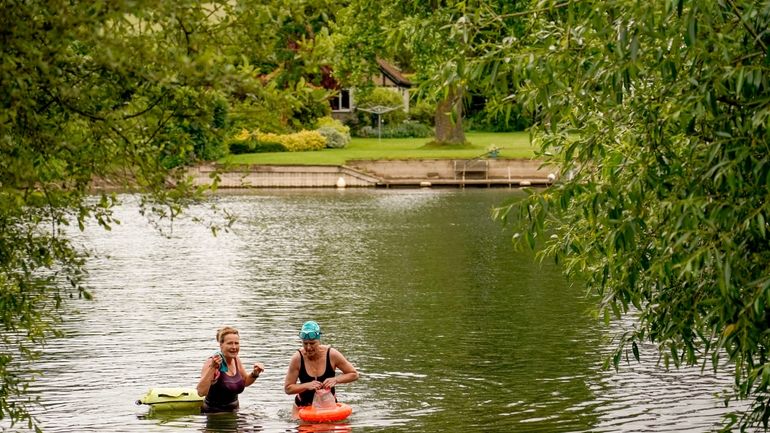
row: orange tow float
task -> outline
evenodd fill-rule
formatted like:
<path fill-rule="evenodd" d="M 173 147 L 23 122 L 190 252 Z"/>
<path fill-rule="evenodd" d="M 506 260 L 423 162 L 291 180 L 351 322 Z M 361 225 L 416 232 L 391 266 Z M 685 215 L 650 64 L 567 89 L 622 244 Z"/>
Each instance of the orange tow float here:
<path fill-rule="evenodd" d="M 352 409 L 349 405 L 337 402 L 335 408 L 325 409 L 319 409 L 312 406 L 300 407 L 298 415 L 301 420 L 311 422 L 330 422 L 343 420 L 350 416 Z"/>

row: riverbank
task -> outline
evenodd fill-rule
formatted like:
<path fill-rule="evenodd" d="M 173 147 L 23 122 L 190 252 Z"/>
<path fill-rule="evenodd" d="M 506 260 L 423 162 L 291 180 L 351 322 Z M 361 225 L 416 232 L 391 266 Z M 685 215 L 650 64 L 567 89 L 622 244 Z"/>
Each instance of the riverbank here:
<path fill-rule="evenodd" d="M 529 159 L 416 159 L 412 160 L 359 160 L 349 161 L 344 165 L 229 165 L 207 164 L 193 167 L 188 170 L 196 185 L 209 185 L 212 181 L 212 174 L 219 172 L 219 188 L 301 188 L 356 187 L 390 188 L 403 187 L 513 187 L 550 184 L 556 179 L 556 170 L 552 167 L 543 167 L 541 161 Z"/>

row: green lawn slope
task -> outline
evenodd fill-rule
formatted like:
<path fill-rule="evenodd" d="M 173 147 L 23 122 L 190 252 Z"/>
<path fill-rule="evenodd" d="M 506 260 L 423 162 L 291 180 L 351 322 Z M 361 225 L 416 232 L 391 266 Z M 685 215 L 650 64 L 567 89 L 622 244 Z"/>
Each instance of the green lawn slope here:
<path fill-rule="evenodd" d="M 345 149 L 325 149 L 320 151 L 263 153 L 231 155 L 218 161 L 227 164 L 301 165 L 344 165 L 347 161 L 362 160 L 444 159 L 470 159 L 485 155 L 493 145 L 500 149 L 498 158 L 516 159 L 521 158 L 530 159 L 534 157 L 535 148 L 531 145 L 528 132 L 497 133 L 477 132 L 468 132 L 465 137 L 470 144 L 463 146 L 437 146 L 427 145 L 433 138 L 394 138 L 388 139 L 366 138 L 353 138 Z"/>

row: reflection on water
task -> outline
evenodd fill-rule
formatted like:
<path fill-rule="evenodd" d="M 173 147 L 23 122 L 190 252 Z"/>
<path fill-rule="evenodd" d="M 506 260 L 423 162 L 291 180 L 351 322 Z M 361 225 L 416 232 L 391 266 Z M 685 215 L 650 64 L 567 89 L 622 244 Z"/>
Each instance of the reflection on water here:
<path fill-rule="evenodd" d="M 347 424 L 331 424 L 325 423 L 311 424 L 302 424 L 298 426 L 297 431 L 299 433 L 345 433 L 352 432 L 352 427 Z"/>
<path fill-rule="evenodd" d="M 116 213 L 123 223 L 108 233 L 91 227 L 79 239 L 100 255 L 90 265 L 94 302 L 73 301 L 66 323 L 67 336 L 49 343 L 38 367 L 45 373 L 31 389 L 44 403 L 37 416 L 47 431 L 132 432 L 281 432 L 592 431 L 705 431 L 716 426 L 725 410 L 713 394 L 730 385 L 730 378 L 701 375 L 697 368 L 666 372 L 656 365 L 652 351 L 643 363 L 626 365 L 618 372 L 600 370 L 608 332 L 588 314 L 593 303 L 583 298 L 582 288 L 567 285 L 555 267 L 512 249 L 508 230 L 489 220 L 489 209 L 516 192 L 509 190 L 291 190 L 219 195 L 211 199 L 241 216 L 234 232 L 212 237 L 205 228 L 183 221 L 175 224 L 171 237 L 160 236 L 137 213 L 130 196 Z M 267 368 L 256 384 L 244 390 L 237 415 L 153 414 L 132 403 L 152 386 L 194 387 L 204 359 L 216 349 L 215 330 L 225 323 L 241 329 L 241 358 L 247 365 L 260 360 Z M 360 370 L 361 380 L 338 387 L 338 398 L 355 409 L 345 423 L 320 425 L 302 424 L 291 418 L 291 397 L 283 393 L 283 377 L 292 353 L 300 347 L 295 332 L 309 318 L 321 322 L 326 342 L 341 350 Z"/>

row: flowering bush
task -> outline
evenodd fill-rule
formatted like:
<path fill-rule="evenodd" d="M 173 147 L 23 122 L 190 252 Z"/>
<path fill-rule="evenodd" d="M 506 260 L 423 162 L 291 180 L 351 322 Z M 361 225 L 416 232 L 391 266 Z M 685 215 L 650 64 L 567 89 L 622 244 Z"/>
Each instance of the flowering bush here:
<path fill-rule="evenodd" d="M 258 130 L 250 132 L 244 129 L 240 133 L 233 137 L 229 144 L 230 152 L 234 154 L 247 153 L 273 152 L 292 151 L 310 151 L 323 149 L 327 144 L 327 138 L 317 131 L 310 131 L 306 130 L 290 134 L 263 133 Z"/>
<path fill-rule="evenodd" d="M 326 138 L 317 131 L 312 131 L 304 130 L 296 133 L 286 134 L 262 133 L 256 132 L 256 138 L 258 142 L 280 143 L 287 151 L 295 152 L 298 151 L 310 151 L 322 149 L 326 147 Z"/>

